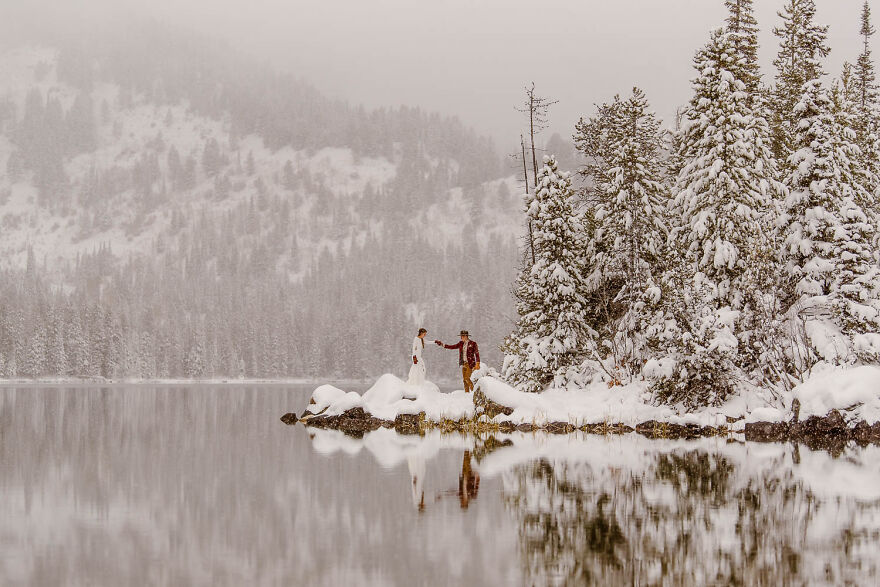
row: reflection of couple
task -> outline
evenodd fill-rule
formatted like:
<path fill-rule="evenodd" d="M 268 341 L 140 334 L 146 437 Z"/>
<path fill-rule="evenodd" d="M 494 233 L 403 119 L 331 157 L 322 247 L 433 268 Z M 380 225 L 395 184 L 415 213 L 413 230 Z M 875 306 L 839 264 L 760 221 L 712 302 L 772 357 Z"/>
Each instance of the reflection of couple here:
<path fill-rule="evenodd" d="M 480 369 L 480 358 L 478 344 L 474 341 L 470 340 L 468 331 L 462 330 L 460 334 L 460 342 L 453 345 L 444 344 L 439 340 L 435 340 L 434 343 L 446 349 L 459 351 L 459 364 L 461 368 L 465 392 L 473 392 L 473 383 L 470 378 L 474 371 Z M 426 329 L 420 327 L 417 337 L 413 340 L 412 355 L 413 364 L 410 370 L 408 382 L 411 385 L 423 385 L 426 380 L 426 366 L 422 354 L 425 347 L 425 337 L 427 333 Z"/>
<path fill-rule="evenodd" d="M 468 509 L 470 502 L 476 499 L 479 491 L 480 479 L 479 473 L 472 468 L 470 450 L 465 450 L 463 457 L 457 492 L 444 492 L 437 495 L 437 501 L 445 494 L 457 494 L 461 509 Z M 425 510 L 424 480 L 426 471 L 426 462 L 423 454 L 413 454 L 407 456 L 407 461 L 411 479 L 412 502 L 414 507 L 421 512 Z"/>

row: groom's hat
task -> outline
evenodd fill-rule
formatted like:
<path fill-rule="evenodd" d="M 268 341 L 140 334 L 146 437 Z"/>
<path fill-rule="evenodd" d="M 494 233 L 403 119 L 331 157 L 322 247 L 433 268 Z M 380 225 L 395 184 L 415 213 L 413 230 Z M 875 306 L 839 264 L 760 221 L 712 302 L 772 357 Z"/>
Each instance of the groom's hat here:
<path fill-rule="evenodd" d="M 467 330 L 463 330 L 460 332 L 460 336 L 469 336 L 469 332 Z"/>

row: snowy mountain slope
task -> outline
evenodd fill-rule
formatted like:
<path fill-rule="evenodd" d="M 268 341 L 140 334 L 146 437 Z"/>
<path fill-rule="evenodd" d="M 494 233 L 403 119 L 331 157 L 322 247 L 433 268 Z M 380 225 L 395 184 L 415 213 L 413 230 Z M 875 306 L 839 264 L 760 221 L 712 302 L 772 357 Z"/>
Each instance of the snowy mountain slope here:
<path fill-rule="evenodd" d="M 362 158 L 346 148 L 326 148 L 313 152 L 289 148 L 269 149 L 260 136 L 231 137 L 229 122 L 196 115 L 184 104 L 160 106 L 133 95 L 129 107 L 120 104 L 123 91 L 117 84 L 96 84 L 89 97 L 101 113 L 97 122 L 97 149 L 73 156 L 63 162 L 67 185 L 61 190 L 71 205 L 53 209 L 40 206 L 33 178 L 25 174 L 16 181 L 7 173 L 0 174 L 0 219 L 4 228 L 0 236 L 0 258 L 6 266 L 23 266 L 29 245 L 37 258 L 53 265 L 106 245 L 118 256 L 155 251 L 155 242 L 170 231 L 174 210 L 205 210 L 218 217 L 235 211 L 267 190 L 291 203 L 292 233 L 298 234 L 299 251 L 307 263 L 325 248 L 335 253 L 338 246 L 350 246 L 353 234 L 361 243 L 367 234 L 376 234 L 376 224 L 355 210 L 367 191 L 380 190 L 396 177 L 396 164 L 384 158 Z M 518 234 L 520 217 L 516 199 L 508 194 L 518 192 L 514 178 L 487 182 L 481 189 L 485 193 L 481 211 L 473 213 L 473 203 L 465 200 L 461 188 L 453 188 L 425 211 L 413 210 L 412 228 L 420 231 L 424 228 L 432 246 L 441 247 L 460 238 L 464 218 L 473 214 L 484 226 L 479 239 L 485 247 L 489 234 L 509 239 Z M 42 96 L 58 98 L 63 108 L 70 108 L 78 91 L 56 78 L 57 51 L 45 48 L 16 50 L 0 58 L 0 94 L 19 111 L 24 109 L 27 94 L 37 88 Z M 98 221 L 92 220 L 96 212 L 77 204 L 89 187 L 89 174 L 133 169 L 146 156 L 154 156 L 159 169 L 149 187 L 160 203 L 144 211 L 136 185 L 124 185 L 101 200 Z M 192 187 L 177 190 L 168 185 L 169 166 L 168 153 L 172 146 L 181 156 L 203 161 L 205 145 L 216 140 L 220 162 L 210 173 L 198 169 Z M 329 194 L 338 199 L 355 229 L 343 236 L 310 234 L 326 215 L 319 200 Z M 292 189 L 284 184 L 285 165 L 290 162 L 294 174 L 309 176 L 316 190 L 302 184 Z M 0 138 L 0 157 L 5 163 L 16 148 L 6 135 Z M 229 183 L 228 195 L 218 196 L 217 178 Z"/>
<path fill-rule="evenodd" d="M 294 83 L 265 76 L 241 86 L 251 73 L 218 74 L 210 55 L 195 60 L 192 72 L 151 53 L 149 66 L 131 60 L 131 69 L 114 69 L 107 54 L 80 55 L 68 48 L 28 47 L 0 55 L 0 270 L 6 272 L 0 316 L 0 376 L 206 377 L 215 376 L 288 377 L 332 374 L 359 376 L 392 370 L 404 358 L 413 327 L 426 325 L 441 339 L 465 327 L 476 333 L 489 361 L 499 362 L 497 347 L 509 327 L 512 305 L 508 289 L 522 231 L 520 189 L 514 177 L 500 177 L 491 150 L 454 122 L 411 109 L 369 112 L 338 106 Z M 277 84 L 279 95 L 268 101 L 260 86 Z"/>

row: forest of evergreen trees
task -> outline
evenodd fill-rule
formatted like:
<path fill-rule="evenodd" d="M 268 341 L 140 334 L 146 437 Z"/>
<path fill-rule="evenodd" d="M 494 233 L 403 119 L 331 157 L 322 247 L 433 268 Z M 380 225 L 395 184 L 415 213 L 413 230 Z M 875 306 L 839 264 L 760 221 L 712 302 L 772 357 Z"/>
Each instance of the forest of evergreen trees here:
<path fill-rule="evenodd" d="M 0 130 L 15 147 L 6 161 L 8 181 L 33 184 L 37 194 L 34 212 L 5 214 L 3 228 L 33 227 L 35 239 L 54 228 L 38 224 L 50 213 L 51 222 L 74 226 L 80 240 L 121 229 L 128 238 L 151 234 L 149 249 L 121 256 L 108 243 L 68 261 L 43 258 L 29 246 L 26 269 L 7 265 L 0 277 L 0 377 L 206 378 L 211 377 L 363 377 L 406 368 L 409 344 L 416 328 L 424 323 L 439 338 L 469 327 L 485 344 L 487 355 L 501 361 L 496 347 L 514 314 L 509 289 L 517 257 L 517 235 L 483 237 L 482 229 L 498 208 L 516 210 L 518 198 L 500 177 L 504 170 L 491 144 L 453 119 L 426 114 L 414 108 L 368 111 L 324 98 L 305 83 L 252 64 L 229 49 L 186 33 L 150 25 L 114 39 L 60 41 L 55 75 L 76 97 L 65 102 L 63 91 L 34 85 L 20 105 L 10 96 L 0 99 Z M 356 158 L 377 158 L 392 162 L 395 174 L 383 183 L 368 182 L 358 194 L 333 188 L 335 178 L 310 171 L 307 155 L 328 147 L 350 148 Z M 424 232 L 430 205 L 445 205 L 452 188 L 460 188 L 466 213 L 449 239 L 429 239 Z M 148 121 L 152 138 L 130 155 L 120 146 L 131 140 L 134 113 L 145 109 L 156 114 Z M 180 117 L 224 121 L 227 134 L 180 137 Z M 243 147 L 242 137 L 257 134 L 271 150 L 292 147 L 298 155 L 275 168 L 275 161 Z M 110 99 L 93 90 L 102 82 L 119 88 Z M 70 162 L 84 154 L 93 159 L 83 174 Z M 53 63 L 38 66 L 37 83 L 52 72 Z M 122 152 L 109 160 L 96 155 L 101 149 Z M 12 189 L 0 190 L 0 205 Z"/>
<path fill-rule="evenodd" d="M 599 106 L 595 114 L 578 122 L 574 138 L 586 164 L 580 169 L 590 189 L 579 195 L 553 158 L 546 158 L 526 203 L 536 261 L 525 263 L 515 284 L 519 322 L 505 343 L 504 377 L 530 392 L 599 379 L 613 385 L 648 378 L 656 400 L 693 407 L 721 403 L 744 384 L 785 390 L 803 379 L 818 362 L 845 365 L 880 362 L 880 275 L 878 265 L 878 222 L 880 218 L 880 104 L 869 40 L 875 34 L 867 1 L 861 14 L 862 53 L 831 80 L 824 71 L 827 28 L 815 22 L 814 0 L 787 0 L 774 33 L 780 40 L 774 84 L 763 81 L 758 62 L 758 27 L 750 0 L 726 0 L 727 21 L 694 56 L 693 95 L 670 134 L 664 134 L 641 89 Z"/>

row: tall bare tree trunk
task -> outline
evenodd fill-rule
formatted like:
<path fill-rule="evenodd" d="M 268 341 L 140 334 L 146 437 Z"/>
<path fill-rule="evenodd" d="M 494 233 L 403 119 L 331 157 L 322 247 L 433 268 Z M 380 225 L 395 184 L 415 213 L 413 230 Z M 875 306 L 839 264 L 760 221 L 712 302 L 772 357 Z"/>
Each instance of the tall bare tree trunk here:
<path fill-rule="evenodd" d="M 526 155 L 524 141 L 522 134 L 521 135 L 521 142 L 522 156 L 524 179 L 527 196 L 529 193 L 529 185 L 527 172 Z M 536 261 L 533 238 L 532 222 L 530 218 L 528 222 L 529 238 L 529 244 L 532 260 L 532 264 L 534 265 Z"/>

